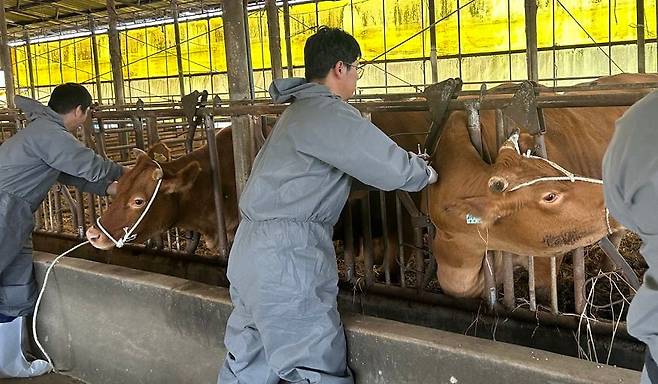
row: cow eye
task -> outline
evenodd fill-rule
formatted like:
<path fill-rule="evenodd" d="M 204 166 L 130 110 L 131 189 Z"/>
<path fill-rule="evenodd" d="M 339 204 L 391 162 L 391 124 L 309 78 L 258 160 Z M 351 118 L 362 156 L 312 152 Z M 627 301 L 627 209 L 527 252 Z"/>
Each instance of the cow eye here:
<path fill-rule="evenodd" d="M 557 200 L 558 196 L 556 193 L 551 192 L 544 195 L 543 200 L 546 202 L 551 203 Z"/>
<path fill-rule="evenodd" d="M 139 206 L 143 205 L 144 201 L 142 198 L 135 198 L 134 200 L 134 204 L 137 206 Z"/>

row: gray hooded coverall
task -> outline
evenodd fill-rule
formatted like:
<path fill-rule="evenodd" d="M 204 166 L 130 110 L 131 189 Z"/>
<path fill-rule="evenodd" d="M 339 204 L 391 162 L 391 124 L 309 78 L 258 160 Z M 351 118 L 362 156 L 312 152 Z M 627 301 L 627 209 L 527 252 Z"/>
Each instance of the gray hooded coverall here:
<path fill-rule="evenodd" d="M 643 284 L 633 299 L 629 309 L 627 320 L 629 333 L 646 344 L 650 353 L 647 357 L 641 383 L 646 384 L 651 383 L 658 384 L 658 369 L 651 356 L 658 357 L 658 149 L 658 93 L 654 92 L 633 105 L 616 123 L 616 130 L 603 160 L 603 173 L 605 200 L 611 214 L 622 224 L 640 236 L 643 242 L 641 252 L 649 267 L 644 277 Z"/>
<path fill-rule="evenodd" d="M 19 131 L 0 146 L 0 314 L 9 317 L 27 316 L 32 312 L 36 297 L 36 286 L 33 276 L 31 235 L 33 228 L 33 214 L 44 199 L 49 189 L 58 181 L 64 184 L 72 185 L 83 191 L 105 196 L 108 184 L 120 177 L 122 173 L 122 166 L 98 156 L 90 149 L 85 147 L 68 132 L 60 115 L 48 107 L 34 100 L 18 96 L 15 99 L 17 107 L 23 111 L 29 122 L 27 127 Z"/>
<path fill-rule="evenodd" d="M 217 382 L 223 384 L 277 384 L 280 379 L 295 383 L 350 384 L 353 380 L 346 361 L 346 344 L 344 332 L 337 308 L 338 279 L 335 252 L 332 241 L 333 228 L 347 199 L 353 177 L 365 184 L 385 190 L 419 191 L 427 185 L 430 176 L 426 163 L 419 157 L 411 156 L 366 119 L 354 108 L 332 93 L 326 86 L 292 78 L 273 81 L 269 91 L 276 103 L 294 101 L 281 116 L 257 157 L 239 203 L 242 217 L 229 258 L 228 273 L 230 292 L 234 307 L 226 328 L 225 343 L 228 352 Z"/>

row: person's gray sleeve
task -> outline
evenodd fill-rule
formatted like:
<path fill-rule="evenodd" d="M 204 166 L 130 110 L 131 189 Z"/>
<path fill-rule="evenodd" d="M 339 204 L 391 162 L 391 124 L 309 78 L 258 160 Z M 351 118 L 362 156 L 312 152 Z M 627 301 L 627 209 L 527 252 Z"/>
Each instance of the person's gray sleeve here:
<path fill-rule="evenodd" d="M 75 187 L 82 192 L 87 192 L 95 194 L 101 196 L 107 196 L 107 188 L 113 181 L 105 179 L 97 182 L 90 182 L 82 178 L 78 177 L 72 176 L 68 174 L 61 172 L 57 180 L 59 183 Z"/>
<path fill-rule="evenodd" d="M 419 191 L 427 185 L 429 180 L 429 173 L 425 161 L 415 156 L 410 157 L 408 152 L 400 147 L 373 124 L 346 107 L 342 109 L 335 109 L 331 115 L 314 119 L 313 124 L 306 124 L 300 125 L 294 135 L 295 145 L 300 152 L 323 161 L 341 170 L 365 184 L 387 191 L 399 189 L 409 191 Z"/>
<path fill-rule="evenodd" d="M 48 130 L 48 131 L 32 137 L 31 144 L 36 155 L 40 157 L 44 162 L 53 168 L 74 177 L 78 177 L 92 183 L 103 182 L 109 183 L 116 180 L 121 176 L 123 171 L 120 165 L 110 160 L 105 159 L 99 156 L 92 150 L 83 145 L 70 134 L 63 130 Z"/>

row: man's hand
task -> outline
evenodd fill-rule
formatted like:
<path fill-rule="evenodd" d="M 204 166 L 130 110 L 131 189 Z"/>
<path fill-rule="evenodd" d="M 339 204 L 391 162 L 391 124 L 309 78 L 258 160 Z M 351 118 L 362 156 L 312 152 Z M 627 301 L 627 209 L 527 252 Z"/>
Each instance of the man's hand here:
<path fill-rule="evenodd" d="M 107 195 L 111 196 L 115 196 L 117 192 L 118 181 L 117 183 L 116 181 L 109 184 L 106 190 Z"/>

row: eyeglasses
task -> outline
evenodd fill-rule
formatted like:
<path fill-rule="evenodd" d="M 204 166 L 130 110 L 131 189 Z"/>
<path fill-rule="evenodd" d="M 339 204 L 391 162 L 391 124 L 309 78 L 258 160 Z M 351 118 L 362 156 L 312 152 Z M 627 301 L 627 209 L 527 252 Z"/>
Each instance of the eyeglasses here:
<path fill-rule="evenodd" d="M 364 72 L 365 63 L 362 63 L 357 65 L 346 63 L 344 63 L 345 66 L 353 68 L 356 70 L 358 79 L 359 79 L 363 76 Z"/>

